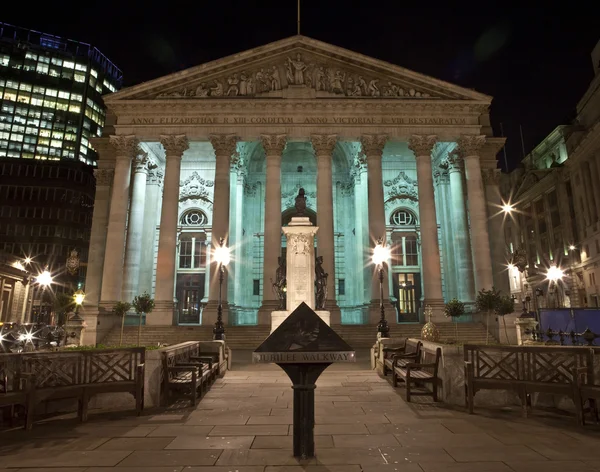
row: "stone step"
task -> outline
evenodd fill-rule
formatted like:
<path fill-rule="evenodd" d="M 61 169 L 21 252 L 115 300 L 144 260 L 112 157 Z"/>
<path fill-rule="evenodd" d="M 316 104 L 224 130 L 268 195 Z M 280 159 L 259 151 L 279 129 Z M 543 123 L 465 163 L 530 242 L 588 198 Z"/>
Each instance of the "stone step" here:
<path fill-rule="evenodd" d="M 212 339 L 212 326 L 142 326 L 141 344 L 151 345 L 161 343 L 172 344 L 189 340 L 207 340 Z M 269 334 L 270 330 L 268 326 L 228 326 L 226 330 L 226 338 L 228 343 L 232 348 L 245 349 L 255 349 Z M 334 330 L 354 348 L 360 348 L 371 347 L 376 340 L 377 328 L 373 325 L 333 325 Z M 459 323 L 458 328 L 458 338 L 460 342 L 477 343 L 486 343 L 486 331 L 483 325 L 475 323 Z M 419 337 L 423 325 L 417 324 L 395 324 L 390 326 L 390 330 L 393 337 Z M 456 326 L 452 323 L 438 323 L 437 325 L 442 339 L 456 339 Z M 137 344 L 137 326 L 126 326 L 123 335 L 123 344 Z M 102 343 L 106 345 L 118 345 L 120 334 L 120 327 L 115 327 Z"/>

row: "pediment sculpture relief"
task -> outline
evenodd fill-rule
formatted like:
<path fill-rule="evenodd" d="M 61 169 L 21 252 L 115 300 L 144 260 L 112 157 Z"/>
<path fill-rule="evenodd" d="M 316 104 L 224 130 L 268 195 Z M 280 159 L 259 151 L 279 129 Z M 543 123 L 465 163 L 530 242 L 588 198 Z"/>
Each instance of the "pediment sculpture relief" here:
<path fill-rule="evenodd" d="M 214 181 L 203 179 L 197 172 L 193 172 L 191 176 L 180 184 L 180 196 L 179 200 L 183 201 L 191 199 L 202 199 L 210 202 L 208 188 L 213 187 Z"/>
<path fill-rule="evenodd" d="M 341 96 L 375 98 L 438 98 L 415 87 L 410 87 L 364 72 L 359 73 L 346 68 L 320 62 L 300 53 L 296 53 L 281 59 L 275 63 L 252 68 L 197 83 L 172 91 L 160 93 L 155 98 L 159 99 L 188 98 L 251 97 L 262 95 L 271 96 L 281 95 L 281 90 L 291 87 L 305 87 L 320 92 Z"/>

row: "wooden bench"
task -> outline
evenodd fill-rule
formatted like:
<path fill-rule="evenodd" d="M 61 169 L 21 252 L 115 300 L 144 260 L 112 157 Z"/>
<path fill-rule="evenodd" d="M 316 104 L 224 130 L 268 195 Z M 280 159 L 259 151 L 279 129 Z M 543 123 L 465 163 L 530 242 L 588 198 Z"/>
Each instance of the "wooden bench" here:
<path fill-rule="evenodd" d="M 391 350 L 389 357 L 384 360 L 384 375 L 387 375 L 388 371 L 393 373 L 394 366 L 401 366 L 406 364 L 406 363 L 419 361 L 418 360 L 421 353 L 422 342 L 416 340 L 410 339 L 406 341 L 404 350 L 399 350 L 395 353 Z"/>
<path fill-rule="evenodd" d="M 37 404 L 54 400 L 73 399 L 78 400 L 78 416 L 81 421 L 87 421 L 89 400 L 97 394 L 123 392 L 132 394 L 136 401 L 136 411 L 139 416 L 143 409 L 144 385 L 145 348 L 114 349 L 82 351 L 44 352 L 0 355 L 0 363 L 11 368 L 4 368 L 6 379 L 3 383 L 8 387 L 0 396 L 0 405 L 26 405 L 26 429 L 30 429 L 33 422 L 33 411 Z"/>
<path fill-rule="evenodd" d="M 376 358 L 377 363 L 381 366 L 381 371 L 385 377 L 391 369 L 391 362 L 393 354 L 402 354 L 406 351 L 407 338 L 403 338 L 399 342 L 389 345 L 381 345 L 376 355 L 377 359 Z"/>
<path fill-rule="evenodd" d="M 199 342 L 191 341 L 178 344 L 162 350 L 162 361 L 163 391 L 161 396 L 163 406 L 168 405 L 171 400 L 172 396 L 189 396 L 193 407 L 202 395 L 207 392 L 210 385 L 216 378 L 219 371 L 218 364 L 213 355 L 202 355 L 200 349 Z"/>
<path fill-rule="evenodd" d="M 593 352 L 589 348 L 550 346 L 504 346 L 464 345 L 465 375 L 465 403 L 470 415 L 474 409 L 474 396 L 480 390 L 502 390 L 513 391 L 520 397 L 524 417 L 526 417 L 531 406 L 531 393 L 543 393 L 565 395 L 574 401 L 578 419 L 582 417 L 581 404 L 578 393 L 577 380 L 578 373 L 583 369 L 593 377 Z"/>
<path fill-rule="evenodd" d="M 600 421 L 598 409 L 598 402 L 600 402 L 600 385 L 595 383 L 594 370 L 584 367 L 579 369 L 577 381 L 577 402 L 581 407 L 581 415 L 579 419 L 581 426 L 585 425 L 585 416 L 586 410 L 590 412 L 595 423 L 599 423 Z M 588 402 L 589 409 L 585 409 L 585 402 Z"/>
<path fill-rule="evenodd" d="M 418 356 L 411 360 L 411 359 L 396 357 L 393 366 L 393 386 L 397 388 L 398 379 L 404 380 L 406 388 L 406 401 L 410 402 L 412 395 L 423 395 L 432 396 L 434 401 L 438 402 L 438 388 L 439 382 L 438 375 L 439 361 L 441 357 L 441 348 L 431 348 L 424 346 L 419 342 Z M 423 384 L 431 384 L 432 388 L 431 392 L 426 390 L 418 392 L 412 392 L 412 384 L 420 385 Z"/>

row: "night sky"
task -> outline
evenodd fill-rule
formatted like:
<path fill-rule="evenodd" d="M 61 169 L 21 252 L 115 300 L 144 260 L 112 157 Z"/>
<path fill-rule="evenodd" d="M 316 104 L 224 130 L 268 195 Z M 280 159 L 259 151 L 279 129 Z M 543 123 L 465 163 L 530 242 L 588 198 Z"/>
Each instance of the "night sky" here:
<path fill-rule="evenodd" d="M 575 106 L 586 90 L 593 76 L 590 53 L 600 37 L 600 14 L 577 6 L 579 2 L 563 3 L 561 8 L 512 8 L 507 4 L 488 2 L 445 2 L 433 8 L 435 2 L 370 1 L 302 0 L 302 34 L 493 96 L 492 121 L 496 135 L 501 136 L 500 122 L 508 139 L 507 149 L 509 168 L 514 168 L 522 157 L 519 125 L 522 125 L 525 151 L 529 151 L 559 124 L 567 124 L 575 117 Z M 92 44 L 124 71 L 124 85 L 132 85 L 296 34 L 296 0 L 161 2 L 92 2 L 63 0 L 40 9 L 23 2 L 23 10 L 4 11 L 0 21 Z M 460 7 L 448 7 L 448 3 L 460 3 Z M 502 153 L 499 164 L 504 167 Z"/>

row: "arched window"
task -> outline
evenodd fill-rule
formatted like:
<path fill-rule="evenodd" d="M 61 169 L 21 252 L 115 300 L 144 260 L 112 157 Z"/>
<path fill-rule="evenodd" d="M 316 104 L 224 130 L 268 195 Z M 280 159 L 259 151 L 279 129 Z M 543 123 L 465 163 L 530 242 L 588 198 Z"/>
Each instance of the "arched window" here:
<path fill-rule="evenodd" d="M 410 211 L 406 209 L 396 209 L 392 214 L 390 219 L 392 225 L 397 226 L 414 226 L 416 223 L 416 218 L 414 214 Z"/>
<path fill-rule="evenodd" d="M 181 216 L 180 221 L 181 226 L 203 226 L 208 223 L 208 219 L 204 212 L 198 209 L 194 209 L 188 211 Z"/>

